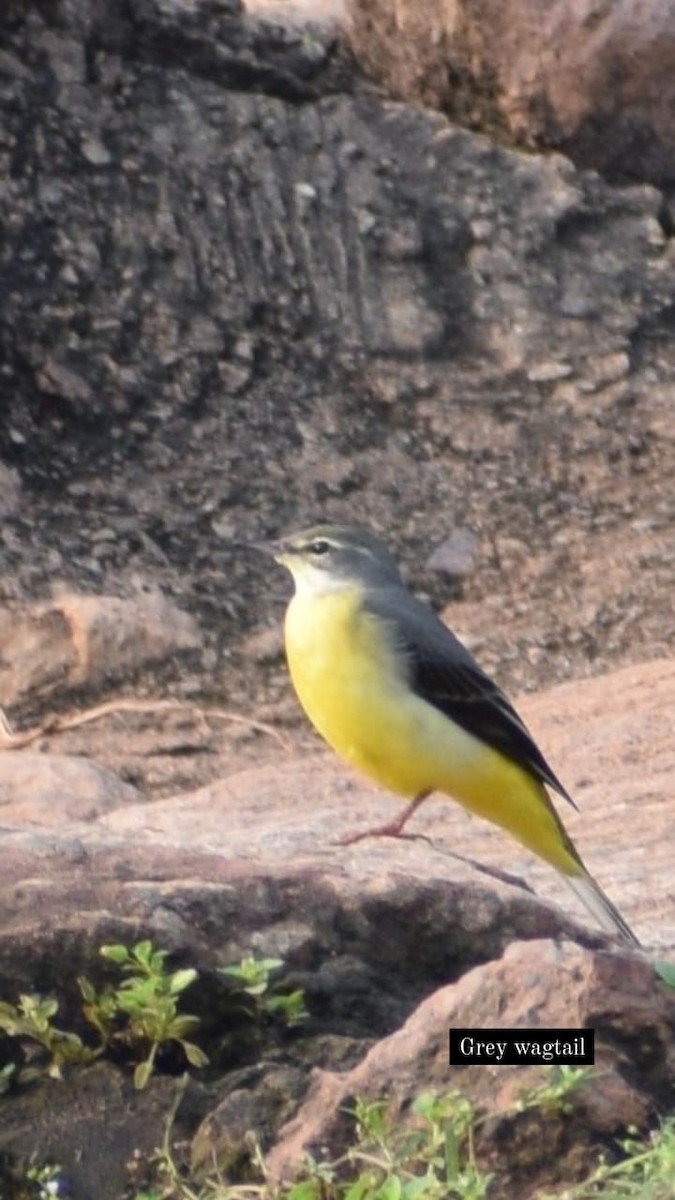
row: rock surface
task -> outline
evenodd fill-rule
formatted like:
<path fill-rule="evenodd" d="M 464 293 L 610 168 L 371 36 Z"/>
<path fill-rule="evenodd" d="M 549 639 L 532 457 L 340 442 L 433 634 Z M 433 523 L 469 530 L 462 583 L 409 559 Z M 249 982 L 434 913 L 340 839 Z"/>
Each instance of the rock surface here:
<path fill-rule="evenodd" d="M 11 824 L 45 826 L 54 826 L 67 837 L 70 823 L 94 821 L 109 809 L 115 809 L 124 804 L 141 800 L 141 795 L 112 772 L 91 761 L 66 755 L 36 753 L 24 750 L 14 754 L 0 754 L 0 812 Z"/>
<path fill-rule="evenodd" d="M 420 1088 L 462 1086 L 496 1121 L 480 1147 L 490 1165 L 495 1154 L 505 1197 L 521 1182 L 522 1161 L 532 1166 L 532 1129 L 506 1110 L 530 1074 L 450 1072 L 446 1059 L 448 1023 L 599 1027 L 599 1064 L 608 1072 L 584 1090 L 573 1120 L 547 1122 L 531 1178 L 550 1184 L 566 1177 L 568 1152 L 578 1168 L 627 1124 L 644 1125 L 661 1105 L 673 1073 L 668 1058 L 675 1012 L 648 964 L 606 951 L 600 955 L 536 940 L 573 936 L 590 948 L 605 941 L 522 892 L 476 873 L 452 854 L 476 855 L 489 867 L 525 872 L 545 895 L 564 896 L 508 842 L 445 805 L 418 821 L 435 843 L 367 842 L 348 850 L 332 846 L 336 833 L 383 816 L 388 802 L 361 793 L 320 758 L 298 767 L 254 772 L 194 795 L 135 806 L 130 796 L 113 812 L 86 823 L 67 819 L 69 803 L 55 791 L 43 832 L 16 822 L 4 826 L 0 878 L 0 969 L 6 996 L 37 989 L 58 994 L 64 1015 L 77 1012 L 74 980 L 83 973 L 102 982 L 96 954 L 101 943 L 149 936 L 172 952 L 172 962 L 199 966 L 200 979 L 186 1007 L 202 1017 L 200 1039 L 216 1061 L 208 1079 L 191 1084 L 174 1131 L 176 1139 L 193 1136 L 196 1162 L 218 1153 L 225 1170 L 247 1163 L 253 1129 L 278 1173 L 300 1165 L 301 1149 L 318 1143 L 336 1153 L 348 1130 L 334 1119 L 335 1107 L 347 1094 L 387 1095 L 398 1105 Z M 66 1090 L 37 1099 L 30 1093 L 14 1101 L 2 1124 L 0 1150 L 13 1159 L 27 1154 L 39 1129 L 43 1154 L 58 1158 L 75 1200 L 97 1195 L 116 1200 L 129 1147 L 147 1148 L 173 1103 L 174 1090 L 160 1077 L 139 1109 L 128 1077 L 110 1069 L 74 1077 Z M 607 830 L 616 820 L 615 808 L 596 810 L 585 787 L 584 852 L 597 859 L 603 881 L 643 935 L 672 951 L 672 898 L 667 863 L 672 812 L 645 839 L 646 809 L 632 804 L 608 846 Z M 312 1019 L 300 1045 L 286 1044 L 281 1061 L 267 1050 L 264 1068 L 254 1066 L 263 1047 L 249 1046 L 215 988 L 213 970 L 246 954 L 283 956 L 292 986 L 303 986 Z M 606 805 L 615 805 L 614 776 L 596 757 L 601 726 L 619 739 L 604 744 L 609 764 L 625 744 L 618 704 L 607 710 L 607 693 L 623 697 L 630 720 L 636 680 L 610 679 L 605 697 L 577 695 L 589 770 L 602 769 Z M 99 1121 L 106 1125 L 100 1157 L 81 1156 L 81 1145 L 96 1139 Z M 219 1072 L 217 1046 L 234 1037 L 237 1055 Z M 664 700 L 654 667 L 641 686 Z M 542 701 L 561 719 L 565 711 L 555 695 Z M 505 1157 L 498 1149 L 503 1141 L 522 1149 Z M 276 1145 L 278 1122 L 294 1119 Z M 310 786 L 312 809 L 297 809 Z M 659 811 L 645 778 L 649 812 Z M 59 1121 L 49 1122 L 50 1102 L 58 1103 Z M 580 743 L 570 726 L 562 725 L 562 736 Z M 386 1038 L 357 1066 L 374 1039 Z M 452 989 L 435 990 L 448 979 L 460 980 Z M 328 1073 L 309 1077 L 308 1062 Z M 547 742 L 557 726 L 542 722 Z M 633 853 L 638 840 L 650 864 Z M 643 764 L 633 750 L 635 777 Z M 602 709 L 594 732 L 591 713 Z"/>
<path fill-rule="evenodd" d="M 540 149 L 554 147 L 570 155 L 578 165 L 594 168 L 620 179 L 640 179 L 671 187 L 675 181 L 675 142 L 671 117 L 675 96 L 675 4 L 658 0 L 624 0 L 604 5 L 591 0 L 508 0 L 459 0 L 451 4 L 438 0 L 348 0 L 350 42 L 356 55 L 370 73 L 400 97 L 438 107 L 457 120 Z"/>
<path fill-rule="evenodd" d="M 137 922 L 147 920 L 162 894 L 158 931 L 178 889 L 181 929 L 196 930 L 205 918 L 199 906 L 214 903 L 231 876 L 241 880 L 266 874 L 291 880 L 294 869 L 309 880 L 322 875 L 337 891 L 397 887 L 396 879 L 424 881 L 423 895 L 437 887 L 479 885 L 477 923 L 490 926 L 502 911 L 479 897 L 486 887 L 527 911 L 534 901 L 493 876 L 501 870 L 591 925 L 562 881 L 504 834 L 440 796 L 429 800 L 410 825 L 413 840 L 370 839 L 345 848 L 336 844 L 341 836 L 377 825 L 389 817 L 399 801 L 369 786 L 327 754 L 284 755 L 265 741 L 267 764 L 227 774 L 227 757 L 217 759 L 223 776 L 197 790 L 151 799 L 93 762 L 49 752 L 13 751 L 0 757 L 4 794 L 0 918 L 10 942 L 31 916 L 47 930 L 107 914 Z M 543 695 L 523 698 L 519 708 L 582 808 L 561 813 L 587 863 L 647 945 L 663 953 L 675 947 L 671 858 L 672 798 L 669 782 L 675 769 L 675 665 L 670 661 L 622 670 L 607 678 L 560 686 Z M 107 744 L 108 735 L 93 724 L 87 734 L 90 754 Z M 45 751 L 81 732 L 42 739 Z M 210 736 L 201 752 L 209 764 L 214 755 Z M 152 753 L 152 734 L 145 728 L 146 755 Z M 186 879 L 195 890 L 192 902 L 184 892 Z M 493 875 L 477 874 L 474 863 L 483 864 Z M 117 747 L 117 762 L 124 775 L 122 747 Z M 72 888 L 78 892 L 77 912 L 72 908 Z M 22 881 L 30 881 L 29 890 L 21 896 Z M 193 744 L 191 759 L 201 757 Z"/>
<path fill-rule="evenodd" d="M 512 1073 L 500 1075 L 495 1107 L 493 1079 L 477 1074 L 468 1090 L 495 1118 L 481 1147 L 488 1164 L 497 1156 L 500 1196 L 524 1185 L 526 1160 L 536 1181 L 554 1183 L 585 1163 L 626 1124 L 644 1125 L 661 1106 L 673 1071 L 668 1056 L 675 1010 L 648 963 L 614 951 L 577 908 L 561 881 L 500 833 L 441 798 L 430 801 L 415 819 L 413 840 L 376 839 L 341 848 L 335 840 L 387 818 L 395 801 L 368 788 L 325 755 L 283 759 L 269 747 L 270 764 L 227 776 L 196 791 L 154 800 L 117 781 L 110 770 L 48 751 L 49 744 L 75 735 L 66 732 L 43 739 L 44 752 L 8 750 L 0 760 L 6 793 L 0 854 L 0 972 L 7 998 L 38 990 L 58 995 L 63 1013 L 77 1020 L 76 979 L 83 973 L 101 983 L 100 944 L 149 937 L 172 953 L 172 961 L 200 969 L 187 1009 L 201 1017 L 200 1038 L 214 1061 L 208 1076 L 189 1085 L 175 1129 L 176 1139 L 192 1138 L 195 1163 L 219 1154 L 225 1170 L 248 1171 L 252 1128 L 279 1174 L 299 1165 L 301 1148 L 318 1140 L 335 1152 L 347 1130 L 328 1115 L 352 1087 L 404 1101 L 420 1083 L 415 1071 L 442 1087 L 468 1083 L 449 1071 L 439 1048 L 450 1019 L 524 1025 L 598 1024 L 602 1064 L 610 1072 L 585 1088 L 575 1120 L 548 1122 L 535 1166 L 524 1151 L 533 1129 L 507 1110 L 517 1089 Z M 521 709 L 583 807 L 564 816 L 590 867 L 657 958 L 673 953 L 672 798 L 675 663 L 654 662 L 524 699 Z M 283 958 L 290 986 L 303 988 L 312 1020 L 296 1046 L 292 1038 L 276 1051 L 238 1027 L 215 982 L 215 969 L 250 954 Z M 128 1078 L 85 1071 L 63 1097 L 69 1135 L 26 1096 L 3 1124 L 0 1149 L 14 1161 L 26 1153 L 26 1121 L 45 1127 L 43 1148 L 63 1162 L 75 1200 L 90 1196 L 93 1163 L 79 1149 L 97 1122 L 85 1097 L 100 1086 L 100 1120 L 132 1089 Z M 144 1146 L 174 1098 L 160 1078 L 138 1134 Z M 129 1125 L 116 1117 L 107 1127 L 103 1165 L 129 1145 Z M 119 1160 L 115 1169 L 95 1175 L 100 1200 L 119 1200 Z M 308 1095 L 308 1063 L 326 1071 Z M 90 753 L 103 733 L 95 722 L 88 733 Z M 565 935 L 578 941 L 576 948 L 554 946 Z M 457 990 L 435 991 L 451 979 Z M 502 1142 L 521 1150 L 501 1154 Z"/>
<path fill-rule="evenodd" d="M 267 1161 L 273 1179 L 295 1174 L 304 1155 L 320 1152 L 336 1158 L 344 1147 L 350 1123 L 345 1113 L 354 1097 L 386 1099 L 393 1123 L 411 1123 L 411 1104 L 418 1095 L 454 1087 L 491 1112 L 490 1133 L 478 1135 L 478 1161 L 486 1160 L 497 1175 L 489 1195 L 496 1197 L 534 1197 L 564 1182 L 569 1172 L 568 1154 L 574 1154 L 574 1169 L 596 1162 L 608 1138 L 630 1123 L 643 1124 L 651 1109 L 653 1094 L 667 1086 L 674 1073 L 673 1042 L 675 1007 L 671 997 L 655 988 L 649 966 L 617 955 L 594 955 L 568 943 L 534 942 L 512 944 L 502 958 L 465 974 L 459 982 L 440 989 L 419 1005 L 402 1028 L 376 1044 L 356 1067 L 343 1073 L 317 1072 L 299 1112 L 283 1130 Z M 533 1124 L 530 1114 L 512 1112 L 518 1092 L 536 1083 L 540 1070 L 500 1065 L 477 1071 L 475 1066 L 448 1066 L 448 1029 L 558 1029 L 566 1027 L 597 1029 L 596 1062 L 602 1072 L 576 1096 L 572 1116 L 559 1110 L 547 1121 L 539 1116 Z M 630 1083 L 625 1078 L 627 1032 L 641 1028 L 641 1064 Z M 506 1164 L 497 1147 L 508 1139 L 516 1150 Z"/>
<path fill-rule="evenodd" d="M 0 612 L 0 692 L 4 704 L 20 711 L 38 711 L 44 704 L 85 690 L 94 694 L 119 682 L 133 680 L 159 663 L 186 657 L 188 652 L 197 650 L 200 642 L 196 624 L 189 615 L 173 606 L 159 592 L 128 599 L 106 596 L 62 595 L 52 602 L 34 605 L 21 613 Z"/>

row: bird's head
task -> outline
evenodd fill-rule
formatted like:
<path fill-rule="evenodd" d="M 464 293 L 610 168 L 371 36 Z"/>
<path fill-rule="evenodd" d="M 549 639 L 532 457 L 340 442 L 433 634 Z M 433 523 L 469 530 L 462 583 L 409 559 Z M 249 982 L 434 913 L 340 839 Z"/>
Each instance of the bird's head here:
<path fill-rule="evenodd" d="M 288 569 L 293 577 L 298 591 L 326 592 L 355 585 L 368 586 L 383 586 L 401 582 L 397 565 L 386 547 L 373 534 L 356 526 L 346 525 L 318 524 L 302 531 L 284 536 L 264 547 L 277 561 Z"/>

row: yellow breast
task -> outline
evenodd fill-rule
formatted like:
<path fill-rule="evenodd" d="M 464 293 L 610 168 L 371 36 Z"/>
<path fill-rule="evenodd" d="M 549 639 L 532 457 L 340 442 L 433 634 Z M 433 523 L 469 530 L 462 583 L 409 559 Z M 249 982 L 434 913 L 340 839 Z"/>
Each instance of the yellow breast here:
<path fill-rule="evenodd" d="M 359 590 L 340 589 L 322 594 L 296 593 L 287 610 L 285 625 L 286 650 L 292 681 L 302 705 L 313 724 L 336 752 L 387 788 L 404 796 L 412 796 L 432 784 L 416 751 L 429 706 L 412 695 L 405 682 L 388 627 L 363 609 Z"/>

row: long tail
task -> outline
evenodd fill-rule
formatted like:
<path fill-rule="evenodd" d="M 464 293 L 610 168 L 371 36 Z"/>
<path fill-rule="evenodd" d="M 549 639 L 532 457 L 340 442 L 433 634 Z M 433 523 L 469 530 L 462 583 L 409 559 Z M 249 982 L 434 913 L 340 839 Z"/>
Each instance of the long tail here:
<path fill-rule="evenodd" d="M 586 873 L 575 875 L 565 873 L 564 877 L 572 889 L 596 920 L 606 932 L 620 937 L 623 942 L 633 947 L 640 947 L 640 942 L 614 906 L 590 874 Z"/>

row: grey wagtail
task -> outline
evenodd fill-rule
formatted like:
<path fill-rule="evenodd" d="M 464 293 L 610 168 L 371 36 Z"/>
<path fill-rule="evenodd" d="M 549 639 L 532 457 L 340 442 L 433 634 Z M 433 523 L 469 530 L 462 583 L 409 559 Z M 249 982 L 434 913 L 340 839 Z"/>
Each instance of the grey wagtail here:
<path fill-rule="evenodd" d="M 468 810 L 500 826 L 561 873 L 604 929 L 636 947 L 638 940 L 586 868 L 550 800 L 547 787 L 575 806 L 509 701 L 450 630 L 406 589 L 392 555 L 376 537 L 355 526 L 322 524 L 263 546 L 292 574 L 296 588 L 285 616 L 285 645 L 291 677 L 302 707 L 318 731 L 338 754 L 380 784 L 409 801 L 398 820 L 368 833 L 398 836 L 411 815 L 432 792 L 441 792 L 457 800 Z"/>

